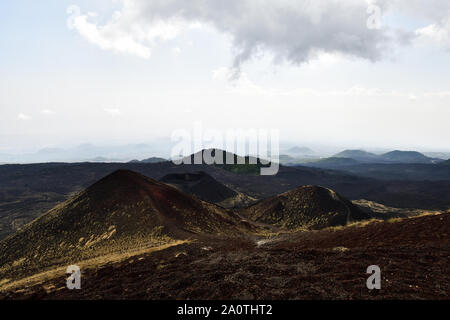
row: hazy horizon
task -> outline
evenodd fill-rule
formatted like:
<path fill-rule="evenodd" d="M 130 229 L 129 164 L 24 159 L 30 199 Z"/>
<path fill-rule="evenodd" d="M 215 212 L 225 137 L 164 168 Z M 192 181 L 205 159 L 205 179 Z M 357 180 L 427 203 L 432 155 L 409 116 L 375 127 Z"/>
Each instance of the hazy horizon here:
<path fill-rule="evenodd" d="M 55 162 L 81 162 L 85 161 L 104 162 L 127 162 L 131 160 L 142 160 L 154 157 L 168 159 L 172 159 L 171 152 L 175 142 L 171 142 L 169 136 L 163 139 L 137 143 L 111 144 L 94 144 L 86 143 L 75 145 L 67 145 L 55 146 L 10 152 L 0 152 L 0 163 L 21 163 L 25 164 L 30 163 Z M 305 159 L 309 158 L 314 159 L 331 157 L 340 152 L 347 150 L 362 150 L 380 155 L 392 151 L 415 151 L 420 152 L 432 158 L 439 158 L 445 160 L 450 159 L 450 150 L 441 150 L 385 148 L 373 148 L 361 146 L 342 146 L 319 144 L 311 144 L 293 143 L 281 141 L 279 155 L 288 155 L 300 159 Z M 203 149 L 216 148 L 235 153 L 241 156 L 253 155 L 247 147 L 246 152 L 240 152 L 236 150 L 229 150 L 226 146 L 216 145 L 206 145 L 202 147 L 192 148 L 192 152 L 187 151 L 182 155 L 187 156 Z M 310 149 L 311 153 L 296 154 L 289 150 L 296 147 L 305 148 Z"/>

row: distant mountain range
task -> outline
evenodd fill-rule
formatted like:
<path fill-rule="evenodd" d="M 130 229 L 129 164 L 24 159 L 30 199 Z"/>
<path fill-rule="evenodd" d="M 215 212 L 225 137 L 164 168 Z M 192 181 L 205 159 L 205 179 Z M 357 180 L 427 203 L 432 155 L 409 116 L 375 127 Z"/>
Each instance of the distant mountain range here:
<path fill-rule="evenodd" d="M 401 151 L 397 150 L 388 152 L 383 154 L 377 154 L 361 150 L 345 150 L 327 158 L 320 157 L 318 153 L 309 155 L 290 153 L 288 149 L 285 153 L 280 154 L 279 161 L 282 165 L 293 166 L 302 165 L 314 167 L 328 168 L 332 169 L 360 164 L 394 164 L 398 163 L 407 164 L 435 164 L 444 161 L 442 157 L 443 154 L 439 153 L 440 157 L 430 157 L 416 151 Z"/>
<path fill-rule="evenodd" d="M 304 165 L 315 167 L 332 168 L 336 168 L 361 164 L 435 164 L 443 161 L 442 159 L 432 158 L 428 157 L 421 153 L 414 151 L 393 151 L 379 155 L 361 150 L 346 150 L 337 154 L 332 157 L 304 163 Z"/>
<path fill-rule="evenodd" d="M 113 146 L 97 146 L 90 144 L 83 144 L 75 147 L 65 148 L 44 148 L 34 153 L 18 154 L 14 154 L 0 153 L 0 164 L 17 163 L 37 163 L 60 162 L 128 162 L 155 163 L 165 161 L 170 161 L 169 157 L 172 144 L 171 140 L 163 139 L 154 143 L 146 144 L 133 144 Z M 325 158 L 329 153 L 324 154 L 311 149 L 307 147 L 295 146 L 288 149 L 283 149 L 280 155 L 279 162 L 282 164 L 292 166 L 304 164 L 311 166 L 330 168 L 354 164 L 354 161 L 337 160 L 333 158 L 343 158 L 356 160 L 360 163 L 436 163 L 450 158 L 450 153 L 440 152 L 429 152 L 425 154 L 414 151 L 393 151 L 380 155 L 362 150 L 345 150 L 335 155 L 331 156 L 331 159 Z M 235 159 L 244 158 L 250 159 L 257 156 L 240 155 Z M 162 155 L 168 158 L 158 156 L 149 157 L 149 155 Z M 253 167 L 256 172 L 257 167 Z"/>
<path fill-rule="evenodd" d="M 72 147 L 64 148 L 44 148 L 36 152 L 30 153 L 14 154 L 0 153 L 0 163 L 35 163 L 58 162 L 125 162 L 134 159 L 142 159 L 147 158 L 152 155 L 160 155 L 165 156 L 170 154 L 172 143 L 170 140 L 162 139 L 153 143 L 145 144 L 131 144 L 111 146 L 100 146 L 89 144 L 84 144 Z"/>
<path fill-rule="evenodd" d="M 381 155 L 382 159 L 383 159 L 388 162 L 405 163 L 435 163 L 440 161 L 440 159 L 436 159 L 430 158 L 426 156 L 421 153 L 413 151 L 394 151 Z"/>
<path fill-rule="evenodd" d="M 151 157 L 151 158 L 140 160 L 132 160 L 128 162 L 130 163 L 159 163 L 163 162 L 168 161 L 167 159 L 156 157 Z"/>
<path fill-rule="evenodd" d="M 430 158 L 421 153 L 414 151 L 401 151 L 397 150 L 382 154 L 378 155 L 361 150 L 347 150 L 342 152 L 335 155 L 334 157 L 339 158 L 348 158 L 356 160 L 361 162 L 378 163 L 434 163 L 439 162 L 440 159 Z"/>

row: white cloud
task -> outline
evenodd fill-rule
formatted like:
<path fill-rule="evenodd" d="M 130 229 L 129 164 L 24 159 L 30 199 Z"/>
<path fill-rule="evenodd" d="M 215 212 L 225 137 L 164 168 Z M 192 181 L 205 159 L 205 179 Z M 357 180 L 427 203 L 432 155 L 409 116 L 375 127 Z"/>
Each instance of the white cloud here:
<path fill-rule="evenodd" d="M 426 24 L 412 32 L 418 42 L 426 44 L 435 43 L 446 48 L 450 48 L 450 1 L 446 0 L 377 0 L 384 2 L 386 9 L 395 13 L 399 13 L 412 19 L 416 19 L 419 21 L 425 21 Z"/>
<path fill-rule="evenodd" d="M 91 12 L 83 15 L 78 7 L 72 6 L 68 8 L 68 13 L 71 14 L 68 21 L 68 27 L 79 32 L 80 35 L 88 41 L 104 50 L 108 50 L 118 53 L 132 55 L 142 58 L 147 59 L 151 57 L 152 49 L 158 41 L 166 41 L 174 38 L 179 34 L 180 27 L 176 21 L 170 19 L 165 21 L 158 20 L 142 23 L 136 19 L 136 14 L 131 2 L 124 2 L 124 7 L 123 11 L 116 11 L 108 22 L 102 25 L 94 20 L 99 14 Z"/>
<path fill-rule="evenodd" d="M 68 26 L 78 31 L 87 40 L 103 49 L 135 55 L 144 58 L 149 58 L 158 41 L 165 41 L 176 38 L 183 30 L 198 29 L 211 26 L 220 32 L 231 36 L 235 55 L 233 66 L 237 76 L 241 65 L 259 52 L 270 51 L 276 62 L 285 61 L 295 64 L 301 64 L 317 57 L 324 53 L 354 56 L 374 61 L 381 59 L 392 38 L 386 30 L 369 30 L 366 25 L 368 16 L 366 2 L 359 0 L 302 0 L 283 0 L 279 1 L 265 0 L 230 0 L 226 1 L 182 0 L 148 1 L 140 0 L 122 0 L 122 9 L 116 12 L 107 23 L 100 25 L 94 21 L 95 14 L 81 14 L 79 9 L 68 10 L 72 15 Z"/>
<path fill-rule="evenodd" d="M 152 50 L 161 42 L 174 39 L 187 30 L 212 28 L 231 37 L 233 46 L 234 60 L 232 65 L 233 77 L 239 76 L 242 64 L 251 59 L 267 52 L 273 57 L 275 63 L 286 62 L 296 65 L 311 62 L 333 63 L 343 57 L 355 57 L 372 61 L 378 61 L 391 54 L 396 45 L 409 44 L 415 37 L 420 39 L 427 38 L 450 46 L 450 1 L 446 0 L 280 0 L 229 0 L 225 1 L 185 0 L 117 0 L 123 6 L 112 15 L 111 19 L 102 25 L 96 22 L 96 13 L 81 14 L 79 9 L 71 7 L 68 12 L 72 14 L 69 20 L 69 27 L 78 31 L 85 39 L 103 49 L 137 56 L 146 59 L 150 58 Z M 367 27 L 370 16 L 369 4 L 378 6 L 382 15 L 392 12 L 428 19 L 430 25 L 414 30 L 391 28 L 383 23 L 379 29 L 374 30 Z M 180 54 L 178 50 L 174 49 L 173 53 Z"/>
<path fill-rule="evenodd" d="M 26 120 L 31 120 L 31 117 L 30 116 L 23 113 L 19 113 L 17 117 L 19 120 L 28 121 Z"/>
<path fill-rule="evenodd" d="M 51 110 L 49 109 L 44 109 L 40 111 L 42 112 L 40 113 L 47 115 L 51 115 L 55 113 Z"/>
<path fill-rule="evenodd" d="M 116 117 L 116 116 L 120 116 L 122 114 L 120 110 L 116 108 L 105 108 L 104 111 L 111 116 Z"/>
<path fill-rule="evenodd" d="M 426 27 L 418 29 L 415 33 L 420 41 L 430 41 L 435 43 L 443 47 L 450 49 L 450 16 L 438 23 L 432 24 Z"/>
<path fill-rule="evenodd" d="M 101 49 L 114 51 L 118 53 L 125 53 L 134 55 L 146 59 L 150 58 L 151 54 L 151 49 L 135 40 L 131 35 L 124 33 L 120 30 L 115 23 L 104 26 L 98 26 L 94 23 L 90 23 L 87 15 L 76 17 L 74 21 L 74 27 L 80 34 L 82 36 L 90 42 L 100 47 Z"/>
<path fill-rule="evenodd" d="M 235 54 L 233 67 L 238 73 L 242 64 L 260 52 L 269 52 L 273 55 L 276 62 L 285 61 L 295 64 L 301 64 L 315 58 L 322 53 L 337 53 L 375 61 L 381 59 L 385 53 L 384 49 L 390 44 L 391 37 L 386 30 L 368 30 L 367 25 L 367 2 L 358 0 L 312 0 L 283 0 L 279 1 L 265 0 L 256 1 L 252 0 L 207 1 L 197 0 L 188 1 L 182 0 L 150 1 L 133 0 L 134 5 L 140 8 L 141 18 L 148 21 L 155 19 L 171 19 L 175 17 L 189 21 L 198 21 L 215 27 L 219 31 L 232 36 Z"/>

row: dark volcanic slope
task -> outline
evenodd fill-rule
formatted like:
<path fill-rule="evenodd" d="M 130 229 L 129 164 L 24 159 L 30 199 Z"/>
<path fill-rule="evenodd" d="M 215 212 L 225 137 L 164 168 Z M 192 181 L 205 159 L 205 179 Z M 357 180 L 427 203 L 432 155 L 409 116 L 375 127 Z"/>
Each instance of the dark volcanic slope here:
<path fill-rule="evenodd" d="M 250 218 L 255 221 L 272 224 L 289 229 L 303 228 L 302 227 L 318 229 L 330 226 L 344 225 L 351 221 L 360 220 L 370 217 L 363 212 L 349 201 L 333 191 L 326 188 L 315 186 L 304 186 L 280 195 L 269 198 L 252 206 L 245 211 Z"/>
<path fill-rule="evenodd" d="M 201 241 L 170 248 L 99 268 L 83 270 L 82 290 L 69 290 L 65 288 L 66 275 L 62 273 L 55 278 L 36 285 L 0 293 L 0 298 L 67 299 L 261 299 L 343 299 L 347 300 L 368 299 L 448 299 L 450 292 L 450 261 L 449 256 L 450 234 L 450 213 L 440 215 L 409 219 L 393 223 L 373 223 L 363 227 L 348 227 L 337 230 L 327 230 L 304 232 L 292 235 L 285 235 L 275 241 L 259 246 L 250 240 L 232 239 L 210 241 L 206 244 Z M 368 290 L 366 286 L 367 275 L 366 270 L 369 265 L 377 265 L 381 268 L 382 290 Z M 209 251 L 201 250 L 205 245 L 210 246 Z"/>
<path fill-rule="evenodd" d="M 222 184 L 204 172 L 200 172 L 196 173 L 170 174 L 163 177 L 160 181 L 174 186 L 186 193 L 192 194 L 207 202 L 214 203 L 218 203 L 238 195 L 236 192 Z"/>
<path fill-rule="evenodd" d="M 239 232 L 240 218 L 230 212 L 187 195 L 172 187 L 130 171 L 119 170 L 96 183 L 77 196 L 56 207 L 15 234 L 0 243 L 0 274 L 6 275 L 14 270 L 15 275 L 35 270 L 40 271 L 49 266 L 64 263 L 71 263 L 105 254 L 168 243 L 174 239 L 185 239 L 195 234 L 230 234 Z"/>

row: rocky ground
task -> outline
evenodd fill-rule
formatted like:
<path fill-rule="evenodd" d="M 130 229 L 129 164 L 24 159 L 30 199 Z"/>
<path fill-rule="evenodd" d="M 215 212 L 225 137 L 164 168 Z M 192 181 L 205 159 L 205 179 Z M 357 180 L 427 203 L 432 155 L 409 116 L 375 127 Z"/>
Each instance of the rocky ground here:
<path fill-rule="evenodd" d="M 62 273 L 50 279 L 31 285 L 0 290 L 0 297 L 4 299 L 343 299 L 347 300 L 362 299 L 450 299 L 450 213 L 443 214 L 386 222 L 377 222 L 347 227 L 280 235 L 265 239 L 256 239 L 251 237 L 229 238 L 206 238 L 172 247 L 159 251 L 135 256 L 119 262 L 108 263 L 100 267 L 82 269 L 82 290 L 69 290 L 65 288 L 66 275 Z M 368 290 L 366 286 L 366 268 L 371 265 L 379 265 L 382 273 L 382 290 Z"/>

